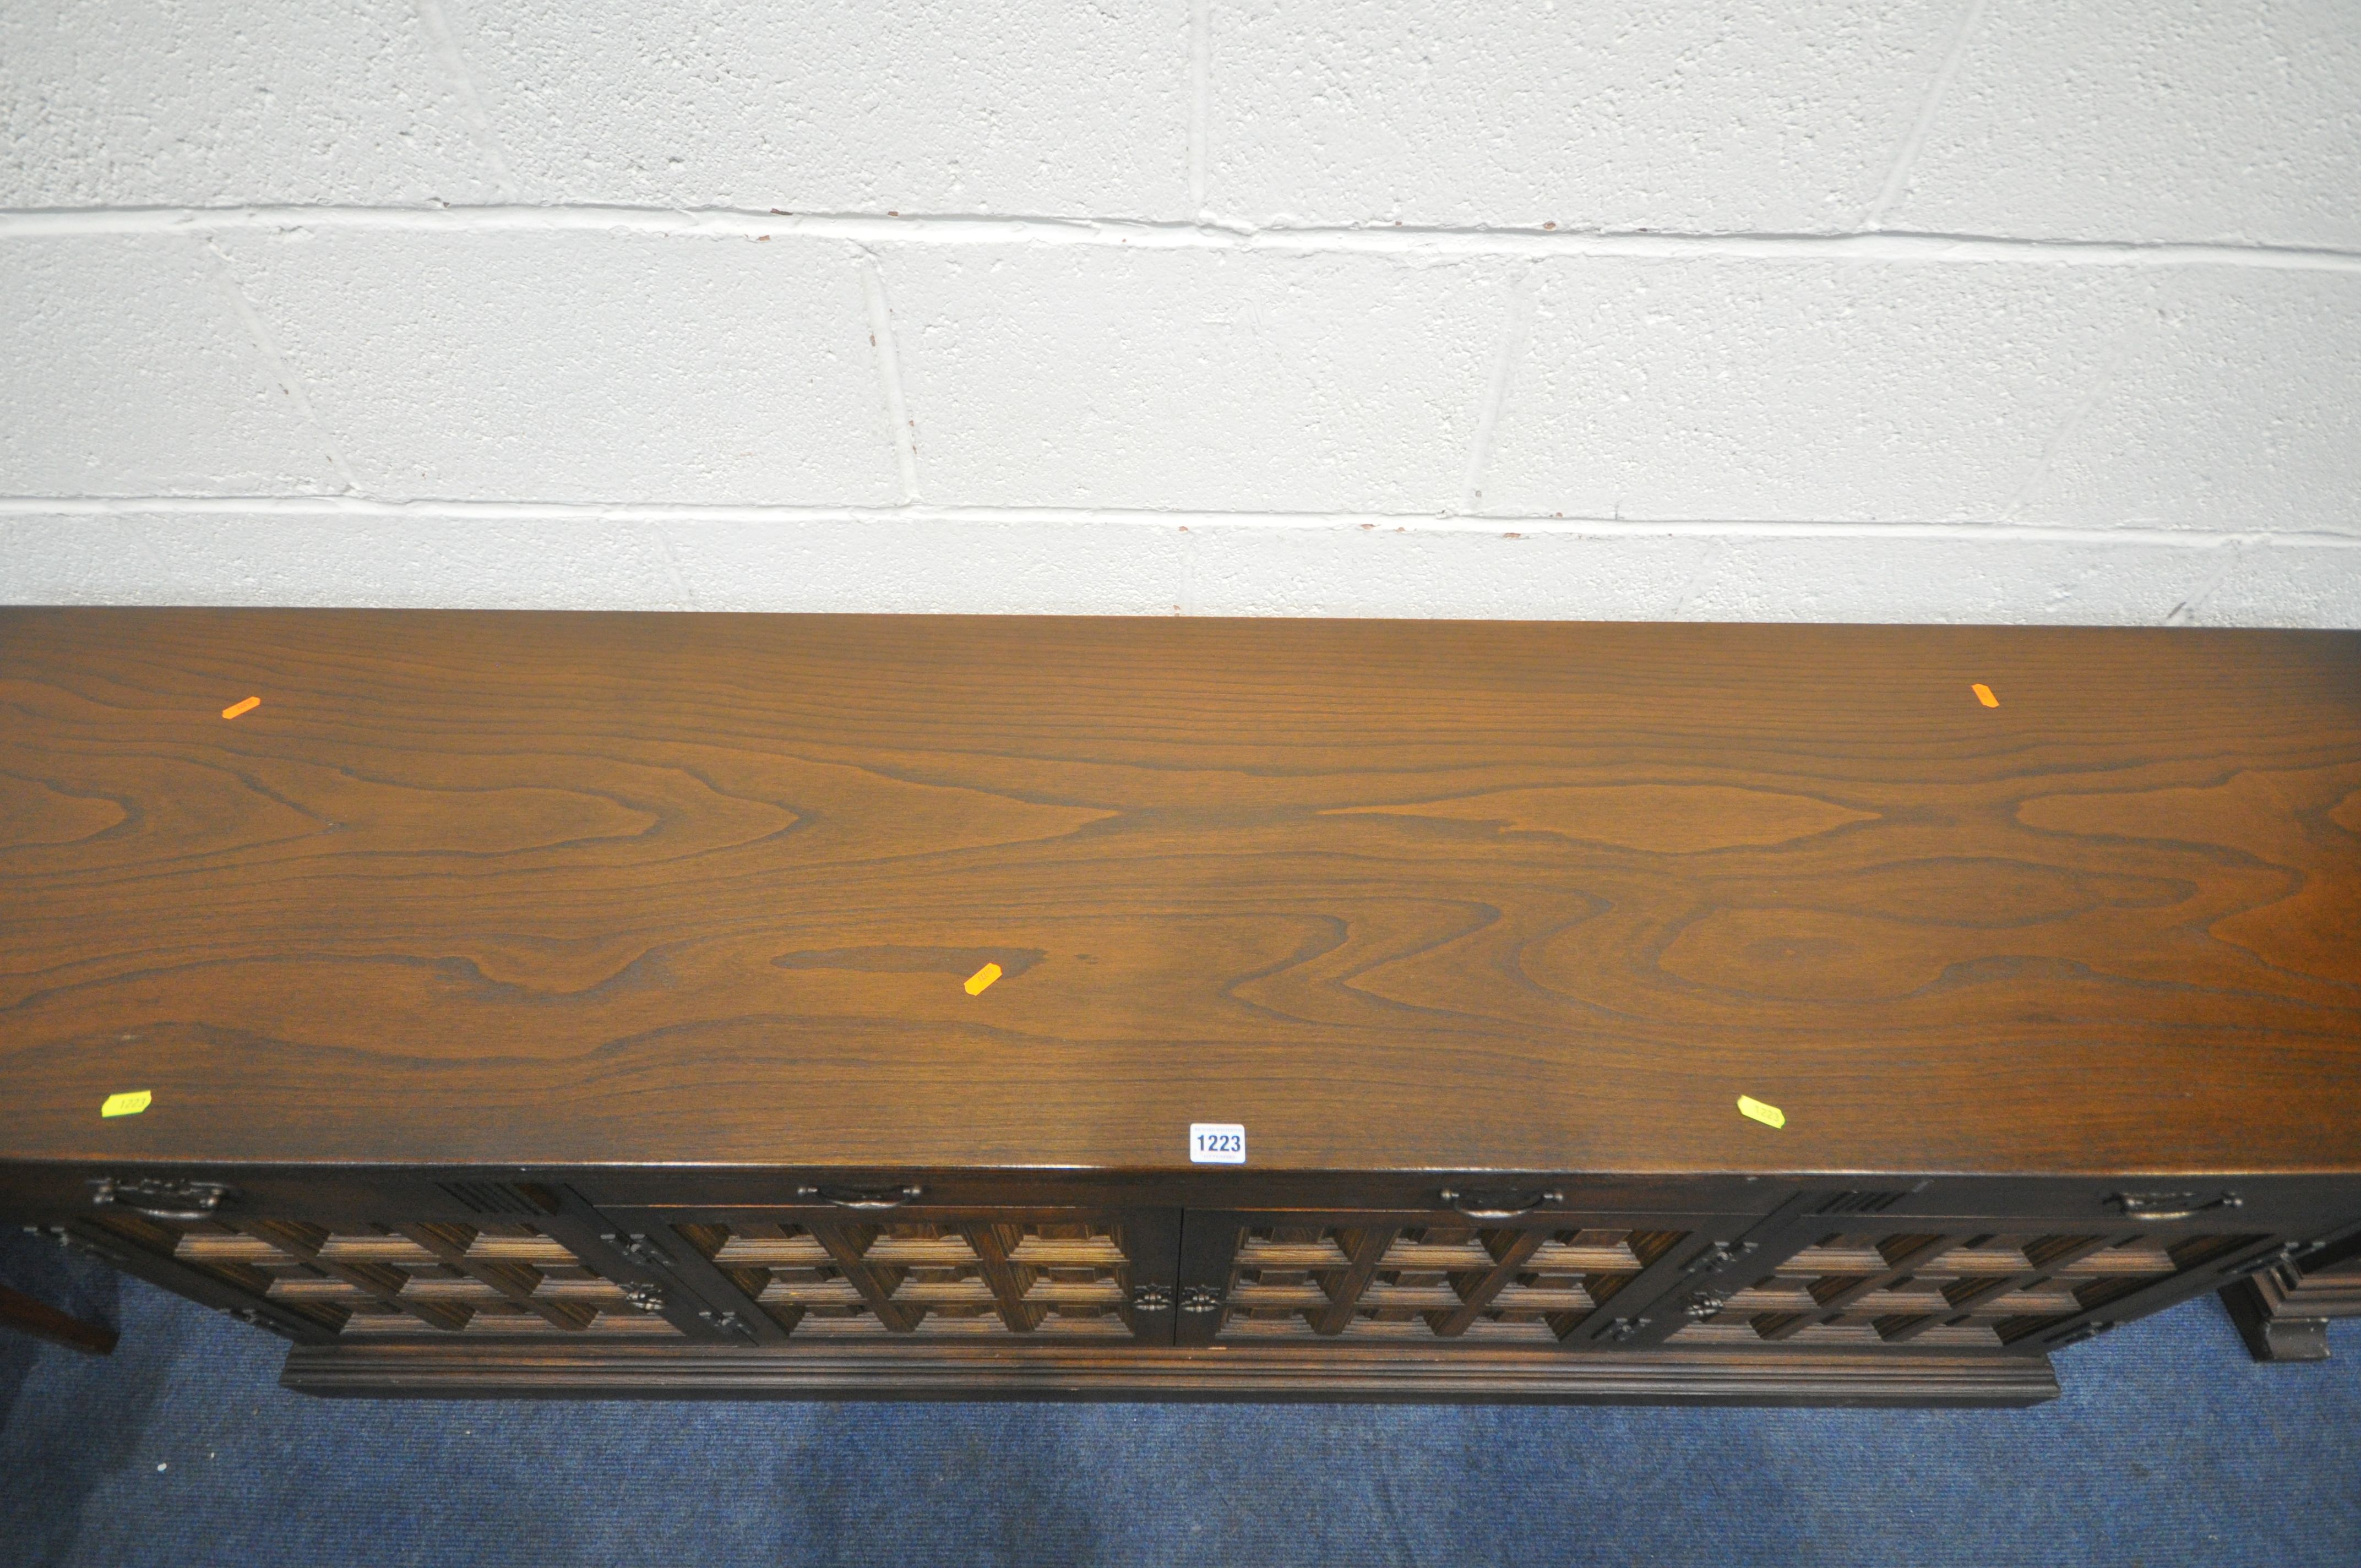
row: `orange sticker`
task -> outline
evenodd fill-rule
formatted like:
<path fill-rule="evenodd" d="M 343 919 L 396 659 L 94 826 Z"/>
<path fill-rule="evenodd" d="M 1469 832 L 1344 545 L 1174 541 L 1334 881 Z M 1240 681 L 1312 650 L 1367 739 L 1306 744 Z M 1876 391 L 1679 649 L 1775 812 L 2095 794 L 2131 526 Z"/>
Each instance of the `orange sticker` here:
<path fill-rule="evenodd" d="M 964 982 L 964 988 L 971 996 L 978 995 L 1002 977 L 1004 970 L 995 963 L 987 963 Z"/>
<path fill-rule="evenodd" d="M 222 710 L 222 718 L 225 719 L 233 719 L 258 707 L 261 701 L 258 696 L 251 696 Z"/>
<path fill-rule="evenodd" d="M 1971 689 L 1982 705 L 1989 708 L 1996 708 L 1999 705 L 1995 696 L 1988 685 L 1981 683 L 1972 684 Z"/>

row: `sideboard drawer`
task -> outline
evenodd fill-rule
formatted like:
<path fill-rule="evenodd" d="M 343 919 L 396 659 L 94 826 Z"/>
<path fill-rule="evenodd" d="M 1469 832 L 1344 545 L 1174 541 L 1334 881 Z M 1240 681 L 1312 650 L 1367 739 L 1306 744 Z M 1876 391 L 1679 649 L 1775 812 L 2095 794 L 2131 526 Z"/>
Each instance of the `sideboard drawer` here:
<path fill-rule="evenodd" d="M 2312 1234 L 2348 1219 L 2356 1200 L 2333 1186 L 2301 1177 L 2224 1175 L 2203 1177 L 2135 1174 L 2105 1178 L 2000 1179 L 1948 1177 L 1906 1182 L 1865 1179 L 1844 1188 L 1812 1180 L 1789 1184 L 1783 1191 L 1800 1195 L 1812 1212 L 1830 1215 L 1861 1214 L 1893 1220 L 1907 1217 L 1936 1223 L 2004 1213 L 2053 1223 L 2062 1229 L 2127 1225 L 2155 1231 L 2181 1225 L 2215 1230 L 2226 1226 Z"/>

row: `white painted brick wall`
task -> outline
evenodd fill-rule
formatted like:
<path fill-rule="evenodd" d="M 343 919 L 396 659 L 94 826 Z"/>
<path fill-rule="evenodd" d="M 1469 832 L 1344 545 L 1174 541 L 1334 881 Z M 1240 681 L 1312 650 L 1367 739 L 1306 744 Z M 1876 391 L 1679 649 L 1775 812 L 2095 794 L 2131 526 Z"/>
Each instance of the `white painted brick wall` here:
<path fill-rule="evenodd" d="M 1633 0 L 1633 4 L 1186 0 L 1121 5 L 324 0 L 315 5 L 0 1 L 0 600 L 2361 625 L 2361 8 L 2337 0 Z"/>
<path fill-rule="evenodd" d="M 202 236 L 85 236 L 0 241 L 0 491 L 15 495 L 162 495 L 335 491 L 343 488 L 327 448 L 304 417 L 297 390 L 276 368 L 247 329 L 223 258 Z"/>
<path fill-rule="evenodd" d="M 2361 521 L 2361 313 L 2354 300 L 2361 278 L 2203 267 L 2178 272 L 2111 347 L 2101 375 L 2089 383 L 2081 404 L 2055 432 L 2048 462 L 2023 493 L 2018 514 L 2034 521 L 2063 522 L 2102 514 L 2127 521 L 2207 529 L 2353 532 Z"/>
<path fill-rule="evenodd" d="M 1494 358 L 1507 273 L 1496 258 L 1428 261 L 1397 257 L 1063 247 L 924 247 L 889 257 L 885 269 L 903 387 L 918 430 L 921 492 L 927 499 L 993 506 L 1095 506 L 1130 509 L 1438 513 L 1455 502 Z"/>
<path fill-rule="evenodd" d="M 1872 204 L 1938 62 L 1957 7 L 1941 0 L 1670 0 L 1637 6 L 1560 0 L 1474 5 L 1459 0 L 1344 1 L 1309 7 L 1285 0 L 1215 1 L 1212 17 L 1211 206 L 1254 220 L 1712 231 L 1843 232 Z"/>
<path fill-rule="evenodd" d="M 2343 0 L 1990 0 L 1910 174 L 1908 190 L 1888 215 L 1890 226 L 1929 231 L 2361 248 L 2361 14 Z"/>
<path fill-rule="evenodd" d="M 2155 291 L 2150 275 L 1989 264 L 1943 265 L 1620 258 L 1545 263 L 1538 270 L 1536 320 L 1507 395 L 1482 488 L 1485 510 L 1517 515 L 1975 521 L 1998 518 Z"/>
<path fill-rule="evenodd" d="M 1184 215 L 1173 172 L 1187 156 L 1186 10 L 1170 5 L 1016 0 L 986 8 L 853 0 L 651 5 L 642 0 L 451 0 L 445 7 L 510 168 L 527 200 L 816 211 Z"/>
<path fill-rule="evenodd" d="M 884 503 L 898 499 L 894 455 L 864 316 L 856 253 L 839 242 L 580 232 L 513 232 L 452 236 L 398 230 L 233 234 L 222 242 L 236 280 L 308 394 L 319 425 L 368 496 L 713 503 Z"/>
<path fill-rule="evenodd" d="M 435 37 L 404 0 L 200 0 L 130 5 L 119 0 L 9 0 L 0 6 L 1 200 L 18 207 L 318 203 L 403 203 L 497 200 L 501 189 L 471 130 L 464 97 L 435 61 Z"/>

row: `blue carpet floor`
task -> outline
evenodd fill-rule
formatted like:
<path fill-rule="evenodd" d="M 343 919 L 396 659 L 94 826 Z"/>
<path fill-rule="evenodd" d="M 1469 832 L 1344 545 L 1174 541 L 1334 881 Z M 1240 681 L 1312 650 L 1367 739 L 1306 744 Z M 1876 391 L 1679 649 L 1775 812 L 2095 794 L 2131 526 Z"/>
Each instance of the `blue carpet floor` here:
<path fill-rule="evenodd" d="M 136 1283 L 93 1272 L 61 1282 L 49 1253 L 27 1265 L 23 1244 L 0 1260 L 121 1322 L 123 1346 L 103 1360 L 0 1334 L 0 1562 L 50 1564 L 1337 1564 L 1642 1563 L 1928 1566 L 2361 1564 L 2361 1323 L 2334 1332 L 2336 1358 L 2325 1365 L 2257 1366 L 2210 1296 L 2059 1355 L 2065 1398 L 2028 1412 L 1794 1411 L 1497 1408 L 326 1402 L 280 1391 L 278 1341 Z"/>

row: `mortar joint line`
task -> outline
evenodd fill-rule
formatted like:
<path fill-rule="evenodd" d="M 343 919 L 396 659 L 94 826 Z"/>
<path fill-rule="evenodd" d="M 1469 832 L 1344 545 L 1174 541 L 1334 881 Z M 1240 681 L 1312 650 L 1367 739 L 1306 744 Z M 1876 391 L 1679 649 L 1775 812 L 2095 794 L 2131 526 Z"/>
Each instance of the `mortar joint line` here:
<path fill-rule="evenodd" d="M 1908 539 L 1963 543 L 2028 543 L 2209 549 L 2229 544 L 2361 549 L 2361 532 L 2313 529 L 2224 531 L 2140 523 L 2070 525 L 2014 523 L 2004 521 L 1816 521 L 1694 517 L 1643 518 L 1494 512 L 1478 519 L 1431 512 L 1283 512 L 1104 507 L 1032 507 L 950 504 L 876 505 L 629 501 L 492 500 L 435 498 L 392 500 L 353 495 L 290 494 L 274 496 L 0 496 L 0 518 L 156 515 L 509 521 L 577 521 L 628 525 L 646 522 L 867 525 L 873 522 L 1160 528 L 1372 531 L 1498 535 L 1505 526 L 1528 537 L 1610 537 L 1741 539 Z"/>
<path fill-rule="evenodd" d="M 1877 230 L 1905 192 L 1911 174 L 1968 52 L 1988 0 L 1966 0 L 1951 38 L 1922 100 L 1917 115 L 1898 149 L 1881 191 L 1861 220 L 1861 228 Z"/>
<path fill-rule="evenodd" d="M 2057 456 L 2088 420 L 2114 382 L 2123 364 L 2153 327 L 2154 315 L 2147 315 L 2127 326 L 2110 346 L 2081 397 L 2070 408 L 2046 440 L 2030 471 L 2004 503 L 1999 514 L 2003 521 L 2015 521 L 2051 471 Z"/>
<path fill-rule="evenodd" d="M 437 0 L 414 0 L 415 11 L 431 49 L 448 81 L 471 137 L 492 173 L 494 186 L 505 201 L 514 202 L 522 192 L 497 131 L 478 94 L 464 54 Z"/>
<path fill-rule="evenodd" d="M 699 609 L 697 596 L 681 565 L 670 526 L 663 521 L 653 521 L 647 525 L 652 530 L 662 554 L 669 580 L 675 592 L 678 608 L 692 611 Z"/>
<path fill-rule="evenodd" d="M 2244 539 L 2225 540 L 2217 560 L 2191 592 L 2163 618 L 2162 624 L 2171 626 L 2194 624 L 2205 603 L 2222 587 L 2243 559 L 2247 549 L 2268 549 L 2268 541 L 2250 541 Z"/>
<path fill-rule="evenodd" d="M 198 241 L 230 306 L 271 377 L 279 382 L 304 425 L 314 434 L 347 495 L 358 497 L 362 488 L 313 405 L 302 380 L 284 355 L 273 335 L 236 280 L 229 257 L 210 236 Z"/>
<path fill-rule="evenodd" d="M 1730 541 L 1728 535 L 1707 541 L 1693 563 L 1669 618 L 1675 620 L 1686 620 L 1692 605 L 1711 576 L 1719 570 L 1730 551 Z"/>
<path fill-rule="evenodd" d="M 902 503 L 911 506 L 920 499 L 915 424 L 911 416 L 899 367 L 891 309 L 879 258 L 866 247 L 857 247 L 861 281 L 876 368 L 894 441 Z"/>
<path fill-rule="evenodd" d="M 1472 433 L 1458 509 L 1462 515 L 1474 515 L 1482 510 L 1482 492 L 1499 422 L 1504 411 L 1517 364 L 1521 358 L 1537 306 L 1535 267 L 1529 264 L 1510 280 L 1503 313 L 1504 318 L 1497 358 Z"/>
<path fill-rule="evenodd" d="M 938 214 L 804 214 L 732 209 L 579 204 L 468 206 L 0 209 L 0 238 L 243 232 L 379 231 L 412 233 L 598 233 L 719 238 L 764 236 L 847 241 L 866 246 L 1067 246 L 1325 254 L 1391 254 L 1424 258 L 1482 257 L 1722 259 L 1876 264 L 2007 264 L 2133 268 L 2210 266 L 2361 274 L 2361 251 L 2241 243 L 2051 238 L 1901 231 L 1817 233 L 1622 231 L 1463 226 L 1257 225 L 1207 216 L 1194 223 L 1133 218 Z"/>

